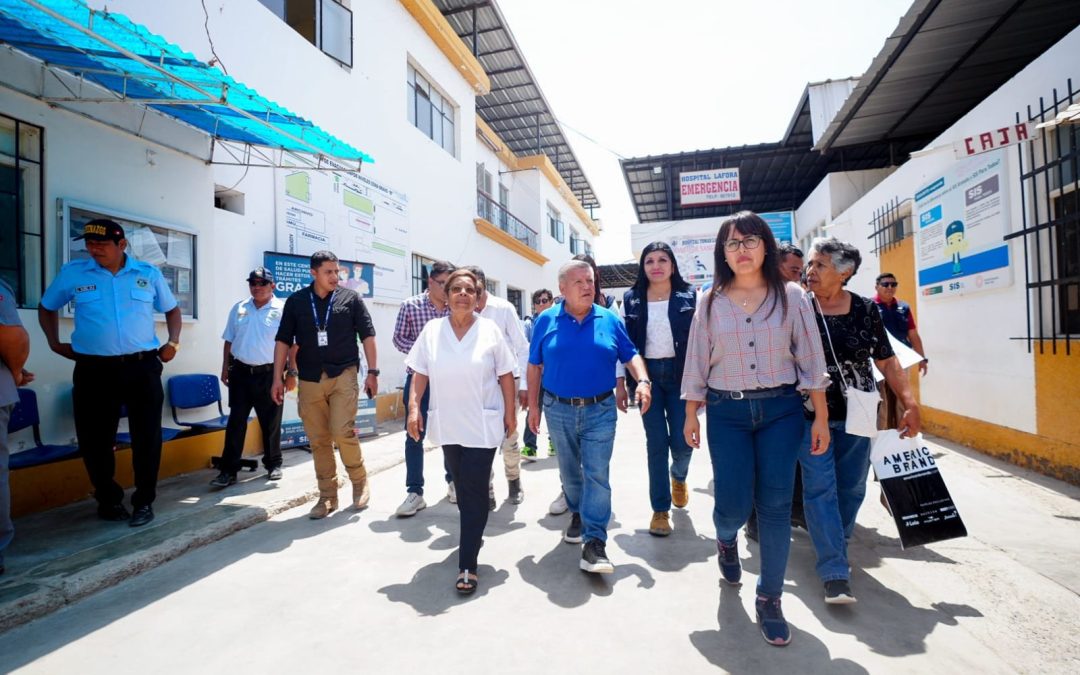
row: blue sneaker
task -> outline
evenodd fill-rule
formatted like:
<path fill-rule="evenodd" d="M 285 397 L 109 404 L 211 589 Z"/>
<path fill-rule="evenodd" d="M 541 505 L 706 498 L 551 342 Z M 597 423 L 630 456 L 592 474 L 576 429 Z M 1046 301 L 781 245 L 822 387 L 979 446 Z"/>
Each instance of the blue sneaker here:
<path fill-rule="evenodd" d="M 737 539 L 727 543 L 718 540 L 717 545 L 719 556 L 719 565 L 724 581 L 731 585 L 741 585 L 741 565 L 738 554 Z"/>
<path fill-rule="evenodd" d="M 782 614 L 780 598 L 770 598 L 758 595 L 755 605 L 758 623 L 763 637 L 768 644 L 775 646 L 785 646 L 791 642 L 791 636 L 789 627 Z"/>

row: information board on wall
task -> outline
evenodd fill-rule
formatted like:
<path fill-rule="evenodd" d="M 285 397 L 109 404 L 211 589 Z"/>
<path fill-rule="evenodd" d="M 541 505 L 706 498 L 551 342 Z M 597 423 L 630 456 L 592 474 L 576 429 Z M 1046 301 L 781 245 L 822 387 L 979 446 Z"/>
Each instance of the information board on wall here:
<path fill-rule="evenodd" d="M 310 268 L 310 256 L 288 254 L 266 251 L 263 256 L 263 265 L 272 272 L 275 282 L 274 295 L 283 299 L 312 283 Z M 374 265 L 369 262 L 352 261 L 339 259 L 339 286 L 356 291 L 363 298 L 368 299 L 373 297 L 374 283 Z"/>
<path fill-rule="evenodd" d="M 275 169 L 277 209 L 277 248 L 284 253 L 307 256 L 318 250 L 330 250 L 342 259 L 369 261 L 372 266 L 370 282 L 375 302 L 396 304 L 407 297 L 410 291 L 410 250 L 407 195 L 360 173 L 345 171 L 329 172 L 297 168 Z"/>
<path fill-rule="evenodd" d="M 1007 232 L 1007 178 L 1003 151 L 998 150 L 958 162 L 947 172 L 931 181 L 915 194 L 915 205 L 918 216 L 915 241 L 917 278 L 921 297 L 928 298 L 974 293 L 1009 286 L 1012 282 L 1008 244 L 1002 240 Z"/>

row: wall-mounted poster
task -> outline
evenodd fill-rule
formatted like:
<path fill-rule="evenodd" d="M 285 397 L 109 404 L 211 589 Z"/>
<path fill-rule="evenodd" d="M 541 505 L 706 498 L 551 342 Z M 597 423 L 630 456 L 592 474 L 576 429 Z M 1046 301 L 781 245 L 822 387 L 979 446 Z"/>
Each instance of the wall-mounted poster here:
<path fill-rule="evenodd" d="M 367 261 L 362 277 L 355 280 L 358 285 L 365 279 L 373 294 L 363 295 L 375 301 L 396 305 L 411 294 L 409 226 L 408 221 L 408 196 L 366 175 L 349 171 L 319 171 L 299 167 L 275 169 L 277 206 L 277 248 L 284 253 L 308 256 L 318 250 L 330 250 L 343 259 L 359 259 Z"/>
<path fill-rule="evenodd" d="M 310 273 L 310 257 L 306 256 L 265 251 L 263 264 L 274 275 L 276 296 L 285 299 L 294 292 L 311 284 L 312 280 Z M 373 263 L 345 260 L 339 260 L 339 286 L 356 291 L 363 299 L 371 299 L 374 294 L 374 267 Z"/>
<path fill-rule="evenodd" d="M 965 294 L 1006 287 L 1012 283 L 1008 244 L 1002 240 L 1007 232 L 1007 176 L 1003 151 L 998 150 L 958 162 L 944 175 L 933 180 L 915 194 L 915 204 L 918 216 L 916 232 L 916 267 L 921 297 L 928 298 Z"/>

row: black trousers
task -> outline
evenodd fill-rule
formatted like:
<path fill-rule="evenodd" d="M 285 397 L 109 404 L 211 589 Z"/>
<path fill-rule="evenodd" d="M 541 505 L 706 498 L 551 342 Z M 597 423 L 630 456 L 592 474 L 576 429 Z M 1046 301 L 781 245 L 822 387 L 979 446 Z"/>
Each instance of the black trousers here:
<path fill-rule="evenodd" d="M 447 466 L 455 483 L 460 520 L 459 555 L 459 570 L 468 570 L 475 575 L 477 564 L 477 559 L 489 513 L 488 492 L 488 485 L 496 449 L 466 447 L 459 445 L 443 445 L 443 449 Z"/>
<path fill-rule="evenodd" d="M 73 375 L 73 395 L 74 419 L 79 446 L 94 492 L 94 496 L 100 506 L 110 506 L 123 502 L 123 489 L 115 480 L 115 445 L 121 405 L 126 405 L 132 442 L 132 454 L 135 488 L 131 501 L 133 508 L 152 504 L 156 496 L 156 488 L 162 448 L 161 421 L 164 394 L 161 382 L 162 364 L 155 354 L 147 352 L 140 361 L 127 357 L 100 357 L 78 356 Z"/>
<path fill-rule="evenodd" d="M 221 470 L 233 474 L 237 473 L 244 445 L 250 412 L 254 408 L 262 431 L 264 452 L 262 462 L 266 469 L 270 470 L 281 466 L 282 460 L 280 443 L 281 433 L 282 406 L 275 403 L 271 396 L 273 377 L 272 369 L 264 372 L 252 373 L 249 368 L 241 364 L 237 364 L 230 368 L 228 389 L 230 410 L 222 456 Z"/>

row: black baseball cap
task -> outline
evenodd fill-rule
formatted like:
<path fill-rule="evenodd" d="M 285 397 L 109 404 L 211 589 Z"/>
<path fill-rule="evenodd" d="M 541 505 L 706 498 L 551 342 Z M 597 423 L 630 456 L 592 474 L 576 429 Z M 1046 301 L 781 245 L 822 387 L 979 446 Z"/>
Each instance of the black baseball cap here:
<path fill-rule="evenodd" d="M 109 219 L 95 219 L 86 223 L 83 228 L 83 234 L 74 237 L 74 240 L 109 241 L 118 242 L 126 237 L 124 230 L 120 225 L 114 221 Z"/>
<path fill-rule="evenodd" d="M 274 282 L 273 276 L 269 269 L 262 266 L 260 266 L 250 272 L 247 278 L 247 282 L 261 281 Z"/>

